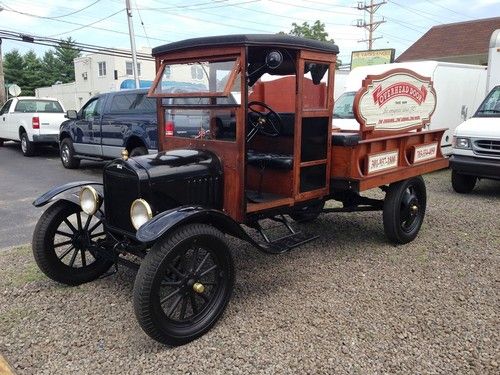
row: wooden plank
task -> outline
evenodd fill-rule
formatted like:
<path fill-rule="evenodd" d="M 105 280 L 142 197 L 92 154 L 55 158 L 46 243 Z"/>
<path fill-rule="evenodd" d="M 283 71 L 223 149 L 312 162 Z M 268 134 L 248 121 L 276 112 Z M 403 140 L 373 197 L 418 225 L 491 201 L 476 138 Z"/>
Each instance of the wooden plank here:
<path fill-rule="evenodd" d="M 267 202 L 259 203 L 247 203 L 247 213 L 253 213 L 258 212 L 269 209 L 284 206 L 289 206 L 293 205 L 295 199 L 291 198 L 283 198 L 281 199 L 275 200 Z"/>

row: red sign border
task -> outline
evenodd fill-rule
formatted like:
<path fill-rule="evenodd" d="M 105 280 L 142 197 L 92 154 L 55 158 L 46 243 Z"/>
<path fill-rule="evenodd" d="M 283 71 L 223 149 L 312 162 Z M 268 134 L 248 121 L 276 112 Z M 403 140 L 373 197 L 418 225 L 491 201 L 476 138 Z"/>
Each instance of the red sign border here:
<path fill-rule="evenodd" d="M 426 124 L 430 122 L 431 117 L 435 111 L 437 103 L 437 98 L 432 79 L 421 75 L 409 69 L 403 68 L 395 68 L 378 75 L 368 75 L 362 82 L 362 88 L 357 93 L 354 99 L 353 106 L 353 111 L 356 119 L 360 125 L 360 131 L 363 133 L 371 132 L 377 136 L 381 136 L 394 134 L 405 133 L 412 130 L 420 130 L 424 128 Z M 422 120 L 420 124 L 398 129 L 390 130 L 386 129 L 382 130 L 375 130 L 375 126 L 367 126 L 366 123 L 360 113 L 359 104 L 361 98 L 368 90 L 368 86 L 372 84 L 373 81 L 378 80 L 382 80 L 396 74 L 406 74 L 415 78 L 429 83 L 431 91 L 436 99 L 434 105 L 433 111 L 429 113 L 428 120 Z"/>

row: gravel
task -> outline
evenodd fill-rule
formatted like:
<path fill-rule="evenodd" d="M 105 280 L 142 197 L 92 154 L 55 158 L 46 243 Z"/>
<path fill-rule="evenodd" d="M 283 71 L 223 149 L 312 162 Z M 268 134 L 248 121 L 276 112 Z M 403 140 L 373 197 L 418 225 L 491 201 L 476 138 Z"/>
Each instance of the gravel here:
<path fill-rule="evenodd" d="M 245 243 L 231 239 L 237 270 L 237 278 L 233 297 L 222 319 L 207 335 L 183 347 L 167 348 L 149 339 L 140 329 L 133 314 L 132 302 L 133 272 L 123 269 L 113 276 L 76 287 L 62 286 L 45 278 L 37 269 L 28 248 L 20 247 L 0 251 L 0 350 L 19 374 L 143 374 L 147 373 L 238 374 L 386 374 L 498 374 L 500 370 L 500 297 L 500 227 L 498 214 L 500 206 L 500 182 L 482 181 L 471 195 L 458 195 L 451 190 L 449 170 L 425 175 L 428 192 L 428 208 L 424 225 L 415 242 L 402 246 L 393 246 L 385 240 L 380 212 L 323 215 L 312 225 L 300 225 L 305 231 L 321 234 L 319 239 L 287 254 L 273 256 L 261 254 Z"/>

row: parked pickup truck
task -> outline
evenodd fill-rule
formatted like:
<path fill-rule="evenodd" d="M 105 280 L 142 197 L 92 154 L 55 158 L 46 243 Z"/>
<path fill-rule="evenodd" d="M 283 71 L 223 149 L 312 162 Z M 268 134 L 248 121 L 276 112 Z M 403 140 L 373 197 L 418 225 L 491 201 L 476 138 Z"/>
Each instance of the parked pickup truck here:
<path fill-rule="evenodd" d="M 22 151 L 25 156 L 31 156 L 35 153 L 37 144 L 52 144 L 57 145 L 60 125 L 65 119 L 65 113 L 63 105 L 56 99 L 47 98 L 25 97 L 15 97 L 8 100 L 0 110 L 0 146 L 7 140 L 20 141 Z"/>
<path fill-rule="evenodd" d="M 459 193 L 470 193 L 474 188 L 478 178 L 480 178 L 500 180 L 500 85 L 493 88 L 474 115 L 474 116 L 460 125 L 456 128 L 453 140 L 453 153 L 450 159 L 450 167 L 452 170 L 452 185 L 455 191 Z"/>
<path fill-rule="evenodd" d="M 156 99 L 147 97 L 147 90 L 141 89 L 106 93 L 98 95 L 92 98 L 83 106 L 79 112 L 69 110 L 67 116 L 69 120 L 64 122 L 60 128 L 60 155 L 63 166 L 70 169 L 79 167 L 81 159 L 98 160 L 110 159 L 119 157 L 124 148 L 128 150 L 130 156 L 146 155 L 149 151 L 156 152 L 157 142 Z"/>

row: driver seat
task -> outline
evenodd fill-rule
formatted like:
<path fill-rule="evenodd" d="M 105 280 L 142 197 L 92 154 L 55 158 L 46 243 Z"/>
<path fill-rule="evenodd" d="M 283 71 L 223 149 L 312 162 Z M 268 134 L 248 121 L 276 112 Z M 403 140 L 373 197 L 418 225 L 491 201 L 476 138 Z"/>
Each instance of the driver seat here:
<path fill-rule="evenodd" d="M 258 168 L 263 169 L 267 168 L 285 170 L 292 170 L 293 166 L 293 155 L 270 153 L 260 152 L 253 150 L 248 150 L 247 155 L 247 164 Z"/>

